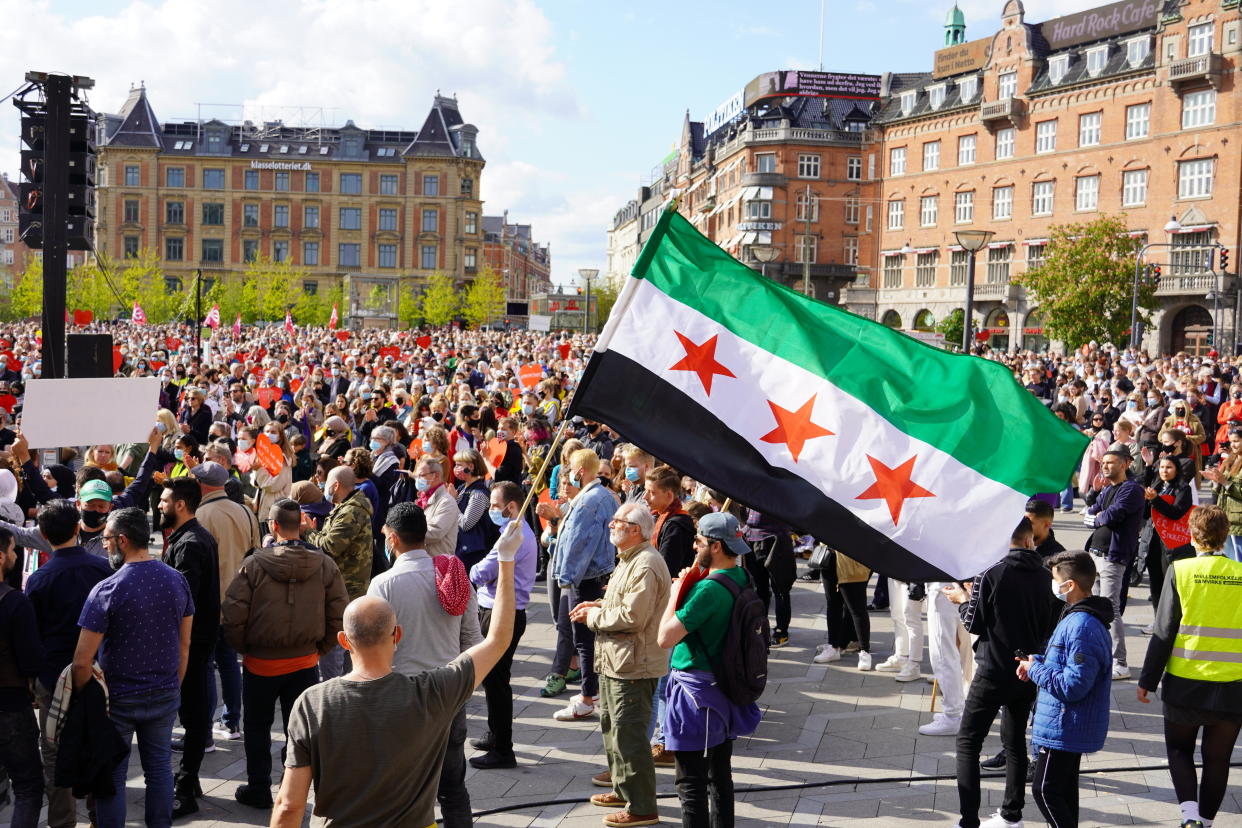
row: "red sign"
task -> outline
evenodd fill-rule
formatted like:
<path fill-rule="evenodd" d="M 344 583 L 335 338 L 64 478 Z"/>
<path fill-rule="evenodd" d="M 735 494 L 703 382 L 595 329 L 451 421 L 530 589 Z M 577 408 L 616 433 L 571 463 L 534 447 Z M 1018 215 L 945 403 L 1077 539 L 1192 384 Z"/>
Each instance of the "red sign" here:
<path fill-rule="evenodd" d="M 165 338 L 165 344 L 168 349 L 173 350 L 179 349 L 183 343 L 178 337 L 169 337 Z"/>
<path fill-rule="evenodd" d="M 335 331 L 335 336 L 339 341 L 343 342 L 349 339 L 350 333 L 346 330 Z"/>
<path fill-rule="evenodd" d="M 492 468 L 497 468 L 503 462 L 507 449 L 506 442 L 495 438 L 486 442 L 485 451 L 488 462 Z"/>
<path fill-rule="evenodd" d="M 17 358 L 12 350 L 0 351 L 0 355 L 7 357 L 7 366 L 9 370 L 20 372 L 23 367 L 23 363 L 19 360 Z"/>
<path fill-rule="evenodd" d="M 535 387 L 542 377 L 542 371 L 539 365 L 535 364 L 524 365 L 519 368 L 519 377 L 522 387 L 528 389 Z"/>
<path fill-rule="evenodd" d="M 395 346 L 385 346 L 380 348 L 378 353 L 381 358 L 385 358 L 390 357 L 396 360 L 400 355 L 400 349 Z"/>
<path fill-rule="evenodd" d="M 1175 521 L 1167 518 L 1154 508 L 1151 512 L 1153 526 L 1167 549 L 1173 550 L 1191 543 L 1191 536 L 1189 528 L 1189 518 L 1194 509 L 1192 506 L 1180 519 Z M 1160 495 L 1159 497 L 1167 503 L 1173 503 L 1173 495 Z"/>
<path fill-rule="evenodd" d="M 280 390 L 274 387 L 266 386 L 258 389 L 257 398 L 259 405 L 265 409 L 270 409 L 275 402 L 281 398 Z M 261 438 L 258 442 L 264 442 Z"/>
<path fill-rule="evenodd" d="M 417 345 L 421 348 L 426 349 L 430 348 L 432 341 L 431 335 L 422 335 L 416 339 Z"/>
<path fill-rule="evenodd" d="M 284 464 L 284 457 L 278 445 L 274 444 L 265 435 L 256 440 L 256 452 L 258 461 L 268 473 L 274 477 L 279 474 Z"/>
<path fill-rule="evenodd" d="M 119 346 L 114 346 L 112 350 L 112 360 L 114 373 L 120 370 L 123 359 Z"/>
<path fill-rule="evenodd" d="M 93 312 L 89 310 L 73 310 L 73 324 L 77 326 L 84 326 L 90 324 L 93 320 Z"/>
<path fill-rule="evenodd" d="M 562 360 L 567 360 L 572 346 L 568 343 L 561 343 L 557 345 L 557 350 Z"/>
<path fill-rule="evenodd" d="M 0 395 L 0 407 L 10 414 L 12 414 L 16 406 L 17 400 L 15 396 L 8 394 Z"/>

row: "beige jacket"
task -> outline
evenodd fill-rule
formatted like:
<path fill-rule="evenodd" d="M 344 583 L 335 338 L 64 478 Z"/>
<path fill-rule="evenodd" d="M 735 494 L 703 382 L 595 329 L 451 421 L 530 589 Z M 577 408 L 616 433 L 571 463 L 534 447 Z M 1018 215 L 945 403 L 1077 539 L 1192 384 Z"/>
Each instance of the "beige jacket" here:
<path fill-rule="evenodd" d="M 425 542 L 426 550 L 431 557 L 455 554 L 457 541 L 460 512 L 456 501 L 449 493 L 447 487 L 442 485 L 432 495 L 424 511 L 427 523 L 427 533 Z"/>
<path fill-rule="evenodd" d="M 230 500 L 222 490 L 205 496 L 195 515 L 199 522 L 217 540 L 219 557 L 220 595 L 224 595 L 240 568 L 245 555 L 261 546 L 260 528 L 254 513 L 245 507 Z"/>
<path fill-rule="evenodd" d="M 657 636 L 663 611 L 668 601 L 671 585 L 671 578 L 665 561 L 646 541 L 619 553 L 619 563 L 611 575 L 601 606 L 588 611 L 586 625 L 596 633 L 595 650 L 595 668 L 600 674 L 619 679 L 657 678 L 668 673 L 669 651 L 659 646 Z"/>

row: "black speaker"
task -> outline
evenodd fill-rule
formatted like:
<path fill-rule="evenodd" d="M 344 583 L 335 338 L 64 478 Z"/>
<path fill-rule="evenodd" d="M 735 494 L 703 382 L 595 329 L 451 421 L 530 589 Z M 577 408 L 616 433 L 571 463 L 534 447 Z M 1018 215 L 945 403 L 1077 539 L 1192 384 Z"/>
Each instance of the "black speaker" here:
<path fill-rule="evenodd" d="M 110 378 L 114 376 L 113 363 L 113 339 L 111 334 L 68 334 L 67 339 L 67 378 Z"/>

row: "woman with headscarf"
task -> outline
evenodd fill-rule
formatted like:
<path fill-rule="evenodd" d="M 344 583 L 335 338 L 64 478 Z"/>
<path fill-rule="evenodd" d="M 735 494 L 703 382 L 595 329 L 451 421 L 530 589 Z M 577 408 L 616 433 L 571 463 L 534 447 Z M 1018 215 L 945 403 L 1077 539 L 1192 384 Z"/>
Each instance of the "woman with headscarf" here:
<path fill-rule="evenodd" d="M 18 480 L 11 470 L 7 468 L 0 468 L 0 521 L 20 525 L 24 522 L 24 516 L 21 508 L 17 503 L 19 488 Z"/>
<path fill-rule="evenodd" d="M 1177 537 L 1179 526 L 1185 527 L 1184 519 L 1193 507 L 1190 485 L 1182 473 L 1182 465 L 1174 458 L 1167 455 L 1161 458 L 1156 468 L 1156 476 L 1145 490 L 1145 497 L 1151 509 L 1151 521 L 1144 528 L 1144 534 L 1149 540 L 1146 562 L 1153 606 L 1158 606 L 1165 573 L 1173 560 L 1194 556 L 1189 539 L 1189 530 L 1185 528 L 1186 538 Z"/>
<path fill-rule="evenodd" d="M 321 438 L 316 450 L 318 456 L 329 456 L 340 460 L 351 447 L 351 436 L 349 426 L 343 418 L 333 414 L 325 420 L 323 428 L 320 433 Z"/>

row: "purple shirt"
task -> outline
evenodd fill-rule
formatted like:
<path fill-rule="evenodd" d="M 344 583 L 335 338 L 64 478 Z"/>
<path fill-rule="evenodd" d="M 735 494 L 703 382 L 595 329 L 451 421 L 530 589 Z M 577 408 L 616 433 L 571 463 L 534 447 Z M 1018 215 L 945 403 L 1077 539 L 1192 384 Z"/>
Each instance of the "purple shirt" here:
<path fill-rule="evenodd" d="M 97 584 L 87 598 L 78 622 L 82 628 L 104 635 L 99 657 L 111 698 L 179 691 L 180 620 L 195 614 L 189 584 L 183 575 L 159 560 L 126 563 L 120 570 Z"/>
<path fill-rule="evenodd" d="M 538 543 L 533 531 L 527 521 L 521 519 L 522 541 L 516 554 L 514 575 L 515 589 L 515 608 L 521 610 L 528 606 L 530 593 L 535 581 L 537 565 Z M 494 607 L 499 569 L 498 551 L 493 547 L 487 555 L 470 569 L 469 576 L 472 584 L 476 587 L 478 604 L 481 608 L 490 609 Z M 491 520 L 486 515 L 483 520 Z"/>

